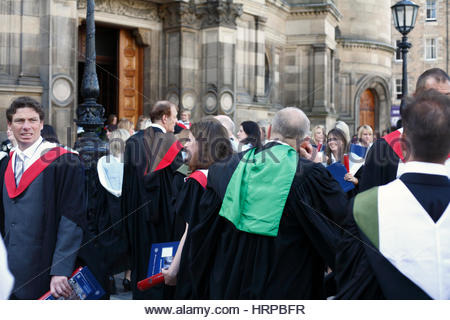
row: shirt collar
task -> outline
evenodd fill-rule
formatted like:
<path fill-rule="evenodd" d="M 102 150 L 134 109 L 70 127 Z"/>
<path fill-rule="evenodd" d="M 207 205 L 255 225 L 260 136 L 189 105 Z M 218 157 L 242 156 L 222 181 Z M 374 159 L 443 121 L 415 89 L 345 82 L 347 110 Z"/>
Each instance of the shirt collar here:
<path fill-rule="evenodd" d="M 264 144 L 275 143 L 281 144 L 283 145 L 290 146 L 289 144 L 284 142 L 280 140 L 269 140 Z"/>
<path fill-rule="evenodd" d="M 152 123 L 151 126 L 152 127 L 158 128 L 162 130 L 164 134 L 165 132 L 166 134 L 166 129 L 160 125 L 155 123 Z"/>
<path fill-rule="evenodd" d="M 23 151 L 18 148 L 16 148 L 17 155 L 23 160 L 25 155 L 28 159 L 31 159 L 38 148 L 41 144 L 43 140 L 43 139 L 40 135 L 39 138 L 30 146 L 24 150 Z"/>
<path fill-rule="evenodd" d="M 402 174 L 409 173 L 418 173 L 427 174 L 449 176 L 447 167 L 445 165 L 441 164 L 425 162 L 413 161 L 411 161 L 404 164 L 404 168 Z"/>

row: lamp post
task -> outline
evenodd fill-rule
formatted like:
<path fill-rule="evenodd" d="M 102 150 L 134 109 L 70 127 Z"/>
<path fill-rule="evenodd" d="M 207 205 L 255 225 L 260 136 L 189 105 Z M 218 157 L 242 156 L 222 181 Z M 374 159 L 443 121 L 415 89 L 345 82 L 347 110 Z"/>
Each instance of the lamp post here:
<path fill-rule="evenodd" d="M 401 49 L 402 55 L 403 64 L 402 73 L 402 98 L 400 108 L 401 111 L 404 107 L 406 98 L 408 94 L 407 67 L 407 54 L 412 45 L 407 40 L 407 34 L 414 28 L 417 16 L 419 6 L 413 2 L 408 0 L 403 0 L 398 2 L 394 5 L 391 8 L 393 16 L 395 28 L 402 34 L 402 41 L 397 45 Z"/>
<path fill-rule="evenodd" d="M 95 31 L 95 24 L 94 13 L 95 5 L 94 0 L 87 0 L 86 27 L 86 43 L 85 64 L 81 87 L 80 90 L 83 101 L 78 107 L 76 111 L 77 117 L 76 124 L 84 129 L 84 133 L 77 140 L 75 144 L 75 148 L 78 152 L 85 167 L 85 179 L 87 194 L 87 230 L 85 230 L 83 237 L 83 244 L 80 249 L 78 256 L 82 263 L 88 266 L 96 278 L 105 289 L 107 285 L 107 277 L 98 267 L 98 262 L 95 258 L 99 256 L 97 238 L 97 228 L 96 205 L 98 204 L 97 165 L 97 160 L 108 152 L 108 144 L 100 139 L 96 134 L 96 130 L 104 124 L 104 108 L 96 102 L 100 92 L 96 68 Z"/>
<path fill-rule="evenodd" d="M 99 95 L 99 85 L 96 70 L 95 28 L 94 10 L 95 6 L 94 0 L 87 0 L 86 27 L 86 42 L 85 65 L 80 91 L 83 98 L 83 103 L 79 105 L 76 112 L 77 116 L 76 124 L 83 128 L 85 132 L 75 143 L 75 149 L 79 152 L 83 162 L 88 169 L 95 169 L 96 162 L 99 158 L 107 153 L 108 149 L 107 144 L 98 137 L 95 131 L 104 124 L 104 108 L 96 102 Z"/>

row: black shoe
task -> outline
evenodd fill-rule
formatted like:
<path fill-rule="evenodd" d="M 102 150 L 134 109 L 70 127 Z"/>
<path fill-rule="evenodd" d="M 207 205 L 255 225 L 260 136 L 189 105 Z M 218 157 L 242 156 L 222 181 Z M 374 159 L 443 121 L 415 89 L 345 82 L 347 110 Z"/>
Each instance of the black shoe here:
<path fill-rule="evenodd" d="M 130 291 L 131 289 L 131 281 L 125 278 L 124 278 L 123 282 L 122 282 L 124 290 L 125 291 Z"/>
<path fill-rule="evenodd" d="M 115 282 L 115 280 L 113 276 L 109 276 L 108 281 L 108 290 L 109 294 L 116 294 L 117 292 Z"/>

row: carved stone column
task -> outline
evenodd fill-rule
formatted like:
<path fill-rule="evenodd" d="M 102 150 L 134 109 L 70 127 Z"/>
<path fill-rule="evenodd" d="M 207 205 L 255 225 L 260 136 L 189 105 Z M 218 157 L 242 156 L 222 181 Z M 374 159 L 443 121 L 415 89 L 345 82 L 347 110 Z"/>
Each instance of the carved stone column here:
<path fill-rule="evenodd" d="M 203 73 L 202 81 L 203 111 L 206 114 L 222 114 L 233 115 L 235 108 L 235 94 L 236 90 L 235 75 L 235 56 L 236 34 L 236 20 L 243 12 L 241 4 L 235 4 L 230 0 L 219 0 L 217 1 L 209 1 L 204 5 L 198 8 L 198 13 L 201 17 L 202 39 L 202 52 L 203 56 L 201 69 Z"/>
<path fill-rule="evenodd" d="M 161 7 L 160 16 L 163 19 L 165 50 L 164 58 L 165 64 L 163 91 L 165 98 L 171 101 L 180 107 L 180 110 L 188 110 L 195 113 L 195 108 L 199 101 L 199 79 L 198 74 L 199 58 L 199 28 L 200 24 L 197 16 L 195 3 L 173 2 Z"/>
<path fill-rule="evenodd" d="M 328 47 L 324 44 L 313 45 L 314 73 L 313 74 L 314 78 L 314 82 L 313 88 L 314 92 L 313 113 L 325 113 L 329 111 L 329 80 L 327 77 L 329 65 L 328 56 Z"/>
<path fill-rule="evenodd" d="M 40 17 L 39 6 L 36 6 L 33 2 L 22 0 L 20 6 L 20 55 L 19 59 L 20 69 L 17 83 L 21 85 L 41 85 L 40 74 L 40 64 L 41 66 L 39 47 L 40 35 L 39 37 L 40 23 Z"/>
<path fill-rule="evenodd" d="M 264 31 L 265 25 L 267 18 L 259 16 L 255 17 L 255 31 L 256 35 L 255 40 L 255 59 L 256 63 L 255 68 L 255 79 L 256 83 L 255 90 L 255 95 L 254 100 L 257 102 L 263 102 L 267 100 L 265 96 L 265 35 Z"/>

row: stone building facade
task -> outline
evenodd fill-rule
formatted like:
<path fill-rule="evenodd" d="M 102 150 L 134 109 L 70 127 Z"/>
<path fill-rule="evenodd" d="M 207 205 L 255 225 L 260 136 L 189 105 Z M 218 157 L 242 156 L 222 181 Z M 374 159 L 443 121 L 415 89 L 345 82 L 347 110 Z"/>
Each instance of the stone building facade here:
<path fill-rule="evenodd" d="M 238 123 L 246 119 L 259 120 L 269 118 L 282 107 L 293 106 L 303 109 L 312 119 L 313 124 L 324 124 L 330 129 L 337 119 L 346 121 L 353 130 L 361 124 L 369 123 L 380 131 L 389 125 L 392 90 L 392 69 L 395 51 L 391 21 L 390 0 L 179 0 L 96 0 L 96 39 L 98 72 L 101 91 L 99 101 L 106 108 L 106 115 L 112 113 L 135 120 L 141 114 L 148 114 L 153 103 L 160 99 L 167 99 L 192 112 L 194 120 L 209 114 L 228 114 Z M 6 109 L 13 98 L 22 95 L 31 95 L 41 100 L 47 112 L 46 122 L 55 126 L 61 141 L 71 145 L 75 134 L 74 118 L 76 107 L 81 101 L 79 88 L 84 66 L 84 52 L 86 0 L 5 0 L 0 2 L 0 15 L 5 22 L 0 25 L 0 110 Z M 0 131 L 6 131 L 5 111 L 1 111 Z"/>
<path fill-rule="evenodd" d="M 450 61 L 449 50 L 449 36 L 450 21 L 449 0 L 414 0 L 415 3 L 420 6 L 418 13 L 415 27 L 408 35 L 408 41 L 413 45 L 407 56 L 408 80 L 408 93 L 413 94 L 417 80 L 421 73 L 430 68 L 440 68 L 449 73 L 449 65 Z M 399 51 L 393 58 L 392 67 L 392 104 L 399 107 L 401 100 L 402 86 L 401 82 L 402 78 L 402 59 Z M 392 45 L 397 46 L 397 41 L 401 41 L 401 35 L 392 25 Z M 393 5 L 397 1 L 391 1 Z"/>

